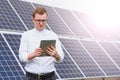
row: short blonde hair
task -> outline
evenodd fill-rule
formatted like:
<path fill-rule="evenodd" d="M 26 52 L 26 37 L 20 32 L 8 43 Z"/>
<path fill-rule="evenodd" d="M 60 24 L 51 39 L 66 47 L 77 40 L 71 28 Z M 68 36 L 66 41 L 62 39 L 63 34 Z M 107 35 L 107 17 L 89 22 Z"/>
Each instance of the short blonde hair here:
<path fill-rule="evenodd" d="M 37 14 L 43 15 L 45 12 L 48 16 L 46 9 L 42 7 L 37 7 L 33 12 L 32 17 L 34 18 L 36 13 Z"/>

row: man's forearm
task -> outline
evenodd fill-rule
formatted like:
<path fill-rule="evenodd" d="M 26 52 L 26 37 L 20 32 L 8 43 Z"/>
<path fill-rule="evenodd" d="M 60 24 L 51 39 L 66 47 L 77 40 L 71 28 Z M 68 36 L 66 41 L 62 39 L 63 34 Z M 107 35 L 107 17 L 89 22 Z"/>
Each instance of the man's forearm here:
<path fill-rule="evenodd" d="M 57 61 L 59 61 L 61 58 L 59 54 L 57 52 L 54 56 Z"/>
<path fill-rule="evenodd" d="M 36 57 L 34 53 L 32 53 L 28 55 L 28 60 L 31 60 Z"/>

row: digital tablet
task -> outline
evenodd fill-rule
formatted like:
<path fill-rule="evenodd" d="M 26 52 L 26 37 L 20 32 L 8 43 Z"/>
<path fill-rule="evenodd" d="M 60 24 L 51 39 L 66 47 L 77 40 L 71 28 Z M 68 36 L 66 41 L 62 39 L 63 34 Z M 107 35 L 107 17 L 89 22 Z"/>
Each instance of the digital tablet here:
<path fill-rule="evenodd" d="M 42 48 L 43 52 L 44 53 L 40 56 L 49 56 L 46 52 L 45 50 L 47 47 L 54 46 L 55 48 L 56 40 L 41 40 L 40 44 L 40 48 Z"/>

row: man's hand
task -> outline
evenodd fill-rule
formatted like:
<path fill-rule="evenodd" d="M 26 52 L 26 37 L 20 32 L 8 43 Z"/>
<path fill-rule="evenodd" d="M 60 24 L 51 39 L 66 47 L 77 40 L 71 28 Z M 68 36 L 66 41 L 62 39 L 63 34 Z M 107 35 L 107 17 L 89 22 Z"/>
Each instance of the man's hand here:
<path fill-rule="evenodd" d="M 60 57 L 56 50 L 56 48 L 52 46 L 48 47 L 47 48 L 45 51 L 51 56 L 55 57 L 58 62 L 60 59 Z"/>
<path fill-rule="evenodd" d="M 35 51 L 33 53 L 35 57 L 37 57 L 41 55 L 43 50 L 40 48 L 39 48 L 35 49 Z"/>
<path fill-rule="evenodd" d="M 28 55 L 28 60 L 32 60 L 32 59 L 41 55 L 43 51 L 41 48 L 36 48 L 38 49 L 34 49 L 36 50 L 32 53 Z"/>
<path fill-rule="evenodd" d="M 48 47 L 44 50 L 51 56 L 53 56 L 57 54 L 55 47 L 51 46 L 49 47 Z"/>

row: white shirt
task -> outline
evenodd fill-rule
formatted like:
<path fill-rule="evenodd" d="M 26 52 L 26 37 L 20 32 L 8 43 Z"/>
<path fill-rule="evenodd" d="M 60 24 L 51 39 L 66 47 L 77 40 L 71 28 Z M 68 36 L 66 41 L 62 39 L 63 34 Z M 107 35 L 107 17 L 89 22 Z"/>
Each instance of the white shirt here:
<path fill-rule="evenodd" d="M 54 64 L 56 61 L 56 59 L 54 57 L 50 56 L 41 57 L 37 57 L 31 60 L 28 60 L 28 54 L 32 53 L 37 48 L 39 48 L 41 40 L 56 40 L 56 49 L 58 54 L 60 55 L 61 59 L 60 61 L 62 61 L 64 57 L 64 54 L 59 40 L 57 36 L 54 32 L 48 31 L 50 30 L 45 29 L 41 31 L 38 31 L 38 30 L 34 28 L 34 29 L 27 31 L 22 34 L 20 46 L 19 51 L 19 55 L 20 61 L 27 63 L 25 65 L 25 70 L 29 72 L 38 74 L 43 73 L 52 72 L 50 71 L 55 71 L 56 69 Z"/>

